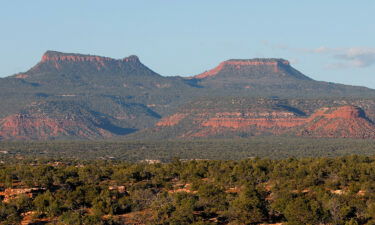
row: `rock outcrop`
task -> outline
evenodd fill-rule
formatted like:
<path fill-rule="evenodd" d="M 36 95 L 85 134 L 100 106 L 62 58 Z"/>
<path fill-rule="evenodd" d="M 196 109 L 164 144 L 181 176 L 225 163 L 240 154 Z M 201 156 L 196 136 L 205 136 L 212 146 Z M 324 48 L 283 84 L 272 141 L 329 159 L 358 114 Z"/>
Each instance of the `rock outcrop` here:
<path fill-rule="evenodd" d="M 228 60 L 221 63 L 216 67 L 215 68 L 198 75 L 194 76 L 193 78 L 199 79 L 203 79 L 209 77 L 214 76 L 218 74 L 226 68 L 233 68 L 238 70 L 244 67 L 258 67 L 269 68 L 275 73 L 279 72 L 280 65 L 281 66 L 288 66 L 290 65 L 289 61 L 282 59 L 257 59 L 239 60 L 231 59 L 233 60 Z"/>
<path fill-rule="evenodd" d="M 129 56 L 122 59 L 115 59 L 108 57 L 99 56 L 93 55 L 77 54 L 71 53 L 64 53 L 53 51 L 48 51 L 44 53 L 39 63 L 29 70 L 29 71 L 15 75 L 16 78 L 27 78 L 35 74 L 46 72 L 72 72 L 80 70 L 91 71 L 99 71 L 97 72 L 110 71 L 121 72 L 121 70 L 132 68 L 134 69 L 138 67 L 142 69 L 149 69 L 143 65 L 140 61 L 138 57 L 134 55 Z M 72 68 L 76 68 L 76 69 L 72 71 Z"/>
<path fill-rule="evenodd" d="M 361 108 L 353 106 L 341 106 L 343 107 L 324 108 L 320 109 L 313 114 L 308 118 L 307 123 L 303 128 L 298 134 L 303 136 L 326 137 L 332 137 L 355 138 L 375 138 L 375 124 L 366 117 L 365 112 Z"/>
<path fill-rule="evenodd" d="M 263 109 L 263 112 L 258 109 L 254 111 L 250 109 L 246 111 L 236 112 L 218 112 L 214 113 L 206 110 L 206 111 L 187 113 L 178 113 L 165 118 L 156 125 L 159 127 L 171 127 L 178 126 L 179 122 L 188 117 L 191 124 L 197 125 L 189 130 L 185 130 L 180 137 L 205 137 L 225 135 L 227 132 L 254 135 L 266 135 L 264 134 L 320 137 L 353 138 L 375 138 L 375 126 L 373 122 L 367 118 L 365 112 L 359 107 L 348 105 L 334 107 L 324 107 L 317 110 L 310 115 L 304 115 L 285 109 L 284 111 L 281 109 Z"/>
<path fill-rule="evenodd" d="M 102 63 L 110 61 L 115 61 L 114 59 L 107 57 L 94 56 L 90 55 L 76 54 L 63 53 L 52 51 L 47 51 L 42 57 L 41 62 L 59 61 L 60 62 L 64 61 L 83 62 L 87 61 L 94 62 L 100 62 Z"/>
<path fill-rule="evenodd" d="M 94 126 L 83 119 L 79 118 L 71 119 L 73 118 L 51 118 L 45 115 L 15 114 L 6 117 L 0 121 L 0 137 L 9 140 L 44 140 L 56 138 L 76 136 L 85 139 L 92 139 L 96 137 L 109 137 L 113 136 L 110 132 L 98 127 Z"/>
<path fill-rule="evenodd" d="M 160 127 L 167 126 L 174 126 L 176 125 L 183 119 L 188 115 L 186 114 L 181 113 L 177 113 L 168 117 L 166 117 L 162 119 L 158 122 L 157 121 L 156 126 L 162 126 Z"/>

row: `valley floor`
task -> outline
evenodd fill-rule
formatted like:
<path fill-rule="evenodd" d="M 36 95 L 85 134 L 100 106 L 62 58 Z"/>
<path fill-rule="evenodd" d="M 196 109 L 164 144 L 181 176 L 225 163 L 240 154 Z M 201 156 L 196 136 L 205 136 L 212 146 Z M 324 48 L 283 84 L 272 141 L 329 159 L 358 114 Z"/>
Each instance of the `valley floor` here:
<path fill-rule="evenodd" d="M 44 158 L 55 158 L 86 160 L 117 160 L 133 162 L 145 161 L 153 161 L 168 162 L 174 158 L 178 158 L 183 160 L 200 159 L 225 160 L 238 160 L 255 157 L 278 159 L 293 157 L 299 158 L 304 157 L 331 157 L 357 154 L 358 155 L 375 155 L 375 140 L 355 139 L 311 138 L 271 137 L 250 137 L 252 138 L 232 139 L 206 139 L 184 140 L 156 141 L 104 141 L 100 142 L 88 141 L 60 141 L 38 142 L 0 142 L 0 160 L 6 161 L 10 160 Z"/>

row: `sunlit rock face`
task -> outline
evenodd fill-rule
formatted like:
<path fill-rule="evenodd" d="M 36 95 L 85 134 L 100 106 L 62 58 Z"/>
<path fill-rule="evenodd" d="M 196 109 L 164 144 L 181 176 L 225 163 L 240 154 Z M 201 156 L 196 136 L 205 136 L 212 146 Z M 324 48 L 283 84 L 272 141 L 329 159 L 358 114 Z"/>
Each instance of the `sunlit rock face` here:
<path fill-rule="evenodd" d="M 225 71 L 226 69 L 239 70 L 259 68 L 268 70 L 277 73 L 282 66 L 290 66 L 290 65 L 289 61 L 281 59 L 256 59 L 240 60 L 236 60 L 235 59 L 231 60 L 225 61 L 221 63 L 216 67 L 215 68 L 198 75 L 194 76 L 193 78 L 201 79 L 209 77 L 215 76 L 221 72 Z"/>
<path fill-rule="evenodd" d="M 364 111 L 361 108 L 353 106 L 344 106 L 340 107 L 329 108 L 329 107 L 320 109 L 311 115 L 303 129 L 297 134 L 304 136 L 327 137 L 357 138 L 375 138 L 375 127 L 374 123 L 367 118 Z"/>
<path fill-rule="evenodd" d="M 367 118 L 365 112 L 359 107 L 348 105 L 320 108 L 308 116 L 301 113 L 297 113 L 292 111 L 268 108 L 242 109 L 239 111 L 221 111 L 220 108 L 212 108 L 204 110 L 194 110 L 177 113 L 163 119 L 156 125 L 161 128 L 174 127 L 178 127 L 181 122 L 186 120 L 195 125 L 189 129 L 184 130 L 180 136 L 185 138 L 190 137 L 205 137 L 222 136 L 229 132 L 245 134 L 252 136 L 257 135 L 279 135 L 300 136 L 323 137 L 350 138 L 375 138 L 375 126 L 373 122 Z"/>

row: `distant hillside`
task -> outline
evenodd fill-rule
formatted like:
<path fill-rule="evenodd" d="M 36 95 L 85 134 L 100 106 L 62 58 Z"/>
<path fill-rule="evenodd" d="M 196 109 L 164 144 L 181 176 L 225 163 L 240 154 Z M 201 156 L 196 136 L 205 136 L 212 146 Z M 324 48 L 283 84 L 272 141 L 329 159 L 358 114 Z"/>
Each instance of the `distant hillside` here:
<path fill-rule="evenodd" d="M 274 96 L 287 98 L 304 97 L 308 98 L 315 97 L 367 97 L 374 96 L 374 90 L 368 88 L 355 86 L 345 85 L 328 82 L 316 81 L 308 77 L 292 67 L 288 61 L 283 59 L 231 59 L 223 62 L 213 69 L 192 77 L 190 79 L 203 88 L 222 96 L 245 96 L 268 97 L 274 97 Z"/>
<path fill-rule="evenodd" d="M 225 99 L 246 98 L 250 97 L 275 99 L 280 98 L 291 99 L 300 98 L 300 105 L 316 104 L 330 107 L 335 105 L 335 99 L 347 98 L 358 99 L 375 97 L 375 90 L 363 87 L 352 86 L 315 81 L 293 68 L 286 59 L 250 59 L 225 61 L 215 68 L 193 77 L 163 77 L 143 64 L 136 55 L 119 59 L 90 55 L 47 51 L 42 57 L 39 63 L 27 71 L 4 78 L 0 78 L 0 140 L 81 139 L 95 139 L 120 138 L 136 132 L 143 134 L 143 130 L 154 127 L 161 128 L 162 124 L 175 123 L 176 119 L 184 121 L 180 112 L 182 108 L 193 111 L 198 109 L 206 104 L 205 99 L 215 99 L 216 112 L 227 112 Z M 305 109 L 286 104 L 290 108 L 280 107 L 279 112 L 295 113 L 297 117 L 311 115 L 313 111 L 301 113 Z M 248 114 L 263 110 L 273 112 L 269 106 L 259 105 L 248 110 Z M 179 130 L 188 130 L 194 125 L 187 123 L 178 124 Z M 178 137 L 177 132 L 159 134 L 166 138 Z M 299 133 L 308 134 L 316 136 L 315 129 Z M 371 118 L 373 113 L 363 108 Z M 273 132 L 258 131 L 262 133 L 273 134 Z M 253 134 L 243 131 L 244 136 Z M 227 131 L 219 135 L 230 135 Z M 357 126 L 365 126 L 362 122 Z M 313 104 L 309 99 L 315 99 Z M 319 102 L 328 102 L 325 105 Z"/>
<path fill-rule="evenodd" d="M 150 139 L 155 138 L 175 138 L 182 139 L 203 138 L 212 137 L 217 138 L 263 136 L 275 135 L 280 136 L 334 137 L 339 138 L 375 138 L 375 100 L 334 99 L 278 99 L 256 98 L 207 98 L 192 102 L 180 108 L 177 113 L 162 119 L 157 123 L 155 127 L 141 131 L 130 137 L 142 139 L 146 138 Z"/>
<path fill-rule="evenodd" d="M 152 125 L 178 103 L 183 91 L 192 87 L 181 79 L 163 77 L 142 64 L 136 56 L 132 56 L 117 60 L 105 57 L 47 51 L 39 63 L 28 71 L 0 79 L 0 138 L 5 139 L 82 139 L 105 138 L 124 135 Z M 73 118 L 69 123 L 65 122 L 65 117 Z"/>

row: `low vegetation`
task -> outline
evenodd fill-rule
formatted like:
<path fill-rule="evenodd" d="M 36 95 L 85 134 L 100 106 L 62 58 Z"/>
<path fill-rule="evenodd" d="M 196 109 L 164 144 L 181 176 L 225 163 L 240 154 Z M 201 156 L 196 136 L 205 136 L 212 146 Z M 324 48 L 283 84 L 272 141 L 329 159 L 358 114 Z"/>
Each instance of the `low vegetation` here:
<path fill-rule="evenodd" d="M 21 159 L 50 158 L 56 159 L 91 160 L 107 159 L 115 161 L 119 160 L 121 161 L 138 162 L 144 160 L 159 160 L 162 162 L 168 162 L 173 158 L 177 157 L 181 159 L 202 159 L 225 160 L 239 160 L 247 158 L 256 157 L 275 159 L 281 159 L 291 157 L 332 157 L 350 155 L 356 154 L 361 155 L 375 155 L 375 140 L 351 139 L 298 138 L 286 137 L 252 137 L 250 138 L 195 140 L 146 141 L 103 141 L 99 142 L 89 141 L 68 141 L 24 142 L 0 142 L 0 161 L 17 161 Z"/>
<path fill-rule="evenodd" d="M 33 223 L 56 224 L 201 224 L 273 224 L 278 223 L 294 225 L 309 224 L 336 224 L 340 225 L 359 224 L 375 224 L 375 157 L 354 155 L 334 158 L 290 158 L 277 160 L 256 158 L 237 161 L 229 160 L 180 160 L 176 158 L 168 163 L 160 163 L 152 161 L 134 163 L 103 160 L 93 161 L 67 160 L 21 160 L 12 163 L 4 162 L 0 167 L 1 194 L 0 215 L 1 224 Z"/>

